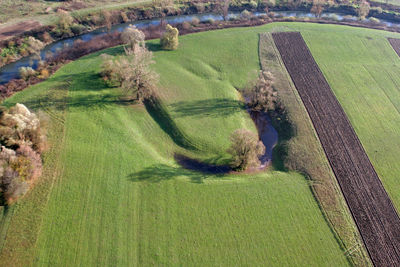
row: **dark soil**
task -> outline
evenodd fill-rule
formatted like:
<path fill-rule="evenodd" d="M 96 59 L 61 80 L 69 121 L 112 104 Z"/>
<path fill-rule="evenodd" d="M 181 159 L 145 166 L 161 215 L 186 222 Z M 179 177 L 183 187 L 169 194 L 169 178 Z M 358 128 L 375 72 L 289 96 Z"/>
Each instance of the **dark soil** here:
<path fill-rule="evenodd" d="M 309 114 L 320 140 L 326 155 L 338 181 L 347 203 L 365 244 L 374 266 L 400 266 L 400 219 L 389 197 L 347 117 L 314 59 L 300 33 L 296 32 L 287 33 L 274 33 L 273 38 L 288 71 Z"/>
<path fill-rule="evenodd" d="M 388 38 L 388 40 L 391 45 L 395 51 L 398 55 L 400 58 L 400 39 L 390 38 Z"/>

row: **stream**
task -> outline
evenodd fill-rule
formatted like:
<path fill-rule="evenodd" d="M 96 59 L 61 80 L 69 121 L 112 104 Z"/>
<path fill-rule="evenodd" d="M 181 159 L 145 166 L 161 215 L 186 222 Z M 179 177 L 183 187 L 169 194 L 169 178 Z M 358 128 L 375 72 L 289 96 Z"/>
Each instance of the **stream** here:
<path fill-rule="evenodd" d="M 72 45 L 77 40 L 88 41 L 97 36 L 104 35 L 109 31 L 104 27 L 82 35 L 60 40 L 48 45 L 43 50 L 42 48 L 40 55 L 43 60 L 49 52 L 53 54 L 61 50 L 66 46 Z M 0 84 L 5 84 L 11 80 L 19 77 L 19 68 L 31 66 L 33 69 L 37 68 L 38 60 L 33 56 L 28 56 L 17 61 L 6 65 L 0 68 Z M 165 17 L 165 21 L 170 24 L 181 23 L 186 21 L 190 22 L 193 18 L 197 18 L 202 22 L 212 19 L 216 21 L 222 21 L 223 19 L 222 15 L 210 14 L 195 14 L 193 15 L 186 15 Z M 110 32 L 121 32 L 128 26 L 133 24 L 139 28 L 143 28 L 152 25 L 160 25 L 160 18 L 156 18 L 149 20 L 135 21 L 121 24 L 113 25 Z M 312 13 L 301 11 L 274 11 L 275 17 L 285 17 L 308 18 L 315 17 Z M 338 13 L 322 13 L 322 18 L 334 18 L 339 21 L 348 20 L 352 20 L 356 21 L 358 18 L 354 16 Z M 384 20 L 380 20 L 381 23 L 387 26 L 400 26 L 400 23 L 395 23 Z M 227 17 L 236 17 L 241 14 L 232 12 Z M 256 12 L 252 15 L 258 16 L 267 14 L 262 12 Z"/>

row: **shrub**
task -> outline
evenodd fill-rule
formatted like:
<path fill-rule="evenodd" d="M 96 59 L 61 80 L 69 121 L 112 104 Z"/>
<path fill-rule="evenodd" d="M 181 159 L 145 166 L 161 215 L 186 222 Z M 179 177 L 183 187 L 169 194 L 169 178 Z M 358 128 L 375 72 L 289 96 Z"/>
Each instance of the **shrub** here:
<path fill-rule="evenodd" d="M 277 93 L 273 87 L 274 79 L 273 75 L 269 72 L 263 71 L 260 73 L 256 83 L 249 88 L 245 90 L 244 94 L 247 104 L 252 110 L 257 111 L 271 111 L 275 110 L 280 107 L 280 104 Z"/>
<path fill-rule="evenodd" d="M 32 77 L 36 75 L 36 71 L 30 67 L 20 67 L 19 70 L 20 77 L 25 80 L 27 80 Z"/>
<path fill-rule="evenodd" d="M 244 20 L 249 20 L 251 18 L 252 14 L 251 12 L 245 9 L 246 10 L 244 10 L 240 13 L 240 17 Z"/>
<path fill-rule="evenodd" d="M 249 4 L 250 8 L 255 9 L 257 8 L 258 4 L 256 1 L 252 0 L 249 2 Z"/>
<path fill-rule="evenodd" d="M 359 7 L 357 9 L 357 13 L 359 18 L 361 19 L 365 19 L 366 17 L 369 13 L 370 9 L 370 5 L 367 1 L 363 0 L 359 5 Z"/>
<path fill-rule="evenodd" d="M 211 18 L 210 18 L 206 20 L 206 24 L 207 23 L 211 25 L 215 24 L 215 20 Z"/>
<path fill-rule="evenodd" d="M 60 8 L 57 12 L 58 18 L 57 26 L 61 33 L 70 33 L 70 28 L 74 21 L 72 17 L 68 12 L 61 9 Z"/>
<path fill-rule="evenodd" d="M 374 17 L 370 17 L 369 19 L 371 23 L 372 22 L 374 24 L 379 24 L 380 22 L 380 20 Z"/>
<path fill-rule="evenodd" d="M 178 37 L 179 33 L 178 29 L 171 26 L 172 25 L 167 24 L 166 29 L 160 40 L 161 47 L 164 49 L 169 50 L 175 50 L 178 48 L 179 42 Z"/>
<path fill-rule="evenodd" d="M 194 5 L 197 11 L 197 13 L 203 13 L 205 11 L 205 7 L 204 3 L 194 3 Z"/>
<path fill-rule="evenodd" d="M 129 19 L 127 15 L 124 11 L 121 11 L 120 14 L 122 21 L 126 23 L 129 22 Z"/>
<path fill-rule="evenodd" d="M 112 26 L 112 18 L 111 13 L 107 10 L 102 10 L 100 16 L 101 14 L 101 19 L 103 24 L 107 27 L 108 30 L 110 30 Z"/>
<path fill-rule="evenodd" d="M 43 79 L 47 79 L 49 76 L 50 75 L 48 70 L 46 69 L 42 69 L 40 72 L 39 76 L 38 77 L 38 78 Z"/>
<path fill-rule="evenodd" d="M 123 42 L 124 43 L 130 47 L 130 49 L 134 50 L 139 46 L 144 46 L 145 36 L 145 34 L 134 26 L 135 25 L 131 25 L 125 29 L 121 35 L 121 38 Z"/>
<path fill-rule="evenodd" d="M 79 35 L 83 33 L 86 29 L 87 28 L 83 25 L 76 23 L 74 23 L 70 28 L 73 34 L 74 33 L 75 35 Z"/>
<path fill-rule="evenodd" d="M 1 201 L 10 204 L 17 198 L 25 193 L 29 188 L 31 182 L 41 175 L 42 165 L 40 154 L 45 142 L 45 138 L 40 126 L 40 122 L 37 116 L 29 111 L 23 104 L 17 104 L 8 111 L 3 107 L 0 112 L 0 142 L 1 146 L 0 151 L 0 191 Z"/>
<path fill-rule="evenodd" d="M 259 157 L 265 153 L 265 147 L 259 139 L 257 134 L 245 129 L 238 129 L 232 134 L 230 139 L 231 145 L 227 152 L 232 156 L 232 160 L 231 165 L 233 169 L 238 170 L 245 170 L 250 167 L 257 167 L 260 163 Z"/>
<path fill-rule="evenodd" d="M 191 28 L 191 24 L 188 22 L 183 22 L 182 25 L 182 29 L 187 30 Z"/>
<path fill-rule="evenodd" d="M 315 17 L 319 18 L 321 15 L 323 11 L 324 7 L 324 0 L 313 0 L 313 4 L 311 10 L 311 14 L 312 12 L 315 16 Z"/>
<path fill-rule="evenodd" d="M 192 25 L 194 26 L 198 26 L 200 23 L 200 19 L 196 17 L 195 16 L 192 20 Z"/>

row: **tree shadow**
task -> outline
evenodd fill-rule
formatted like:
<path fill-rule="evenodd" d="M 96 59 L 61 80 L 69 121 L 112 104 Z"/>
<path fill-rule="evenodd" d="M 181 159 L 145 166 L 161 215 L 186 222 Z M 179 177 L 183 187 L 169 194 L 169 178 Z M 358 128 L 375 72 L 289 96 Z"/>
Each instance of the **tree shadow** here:
<path fill-rule="evenodd" d="M 229 116 L 235 113 L 240 111 L 245 110 L 246 106 L 243 102 L 236 100 L 224 98 L 220 98 L 218 99 L 211 99 L 186 102 L 188 101 L 181 101 L 170 105 L 170 106 L 178 117 L 197 116 Z"/>
<path fill-rule="evenodd" d="M 146 47 L 147 47 L 149 51 L 155 52 L 159 51 L 163 51 L 163 50 L 160 44 L 158 43 L 148 42 L 147 44 L 146 42 Z"/>
<path fill-rule="evenodd" d="M 160 127 L 163 131 L 171 137 L 171 138 L 177 145 L 186 149 L 197 150 L 197 148 L 190 142 L 188 138 L 181 130 L 177 125 L 166 109 L 158 98 L 154 97 L 153 98 L 143 101 L 147 111 L 153 119 Z"/>
<path fill-rule="evenodd" d="M 118 95 L 109 93 L 111 94 L 97 95 L 90 95 L 71 97 L 66 97 L 62 99 L 55 99 L 52 97 L 47 95 L 43 96 L 30 100 L 24 102 L 25 105 L 30 108 L 36 110 L 42 108 L 54 108 L 58 110 L 63 110 L 67 107 L 71 107 L 100 108 L 115 104 L 120 105 L 130 105 L 136 102 L 130 99 L 126 99 Z"/>
<path fill-rule="evenodd" d="M 214 160 L 203 162 L 196 159 L 191 158 L 181 154 L 176 154 L 175 153 L 174 158 L 179 165 L 185 169 L 199 172 L 203 174 L 214 175 L 221 175 L 226 174 L 233 170 L 231 168 L 228 164 L 220 165 L 210 163 L 214 161 Z"/>
<path fill-rule="evenodd" d="M 157 164 L 159 165 L 154 165 L 146 168 L 141 171 L 134 173 L 128 175 L 129 180 L 133 182 L 143 182 L 143 181 L 151 183 L 157 183 L 169 180 L 174 179 L 181 176 L 185 176 L 189 178 L 191 182 L 196 183 L 203 183 L 203 181 L 206 177 L 206 174 L 185 169 L 181 168 L 172 167 L 168 165 L 164 164 Z"/>
<path fill-rule="evenodd" d="M 68 88 L 71 91 L 97 91 L 108 88 L 108 87 L 102 79 L 99 73 L 92 71 L 84 72 L 73 74 L 66 74 L 53 77 L 48 81 L 60 82 L 64 88 Z M 78 86 L 70 86 L 72 85 L 80 85 Z"/>

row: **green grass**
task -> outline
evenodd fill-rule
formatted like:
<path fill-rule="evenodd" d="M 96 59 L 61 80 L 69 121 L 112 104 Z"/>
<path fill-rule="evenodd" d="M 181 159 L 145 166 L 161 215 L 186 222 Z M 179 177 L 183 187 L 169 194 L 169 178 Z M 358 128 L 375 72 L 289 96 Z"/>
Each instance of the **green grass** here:
<path fill-rule="evenodd" d="M 172 52 L 155 51 L 156 69 L 161 75 L 161 96 L 167 113 L 176 126 L 197 149 L 188 151 L 180 147 L 167 127 L 140 105 L 129 106 L 119 102 L 118 90 L 106 88 L 97 75 L 100 61 L 96 54 L 81 59 L 62 68 L 50 79 L 18 94 L 6 101 L 7 106 L 20 101 L 35 109 L 44 109 L 51 117 L 50 123 L 52 150 L 46 155 L 45 173 L 40 183 L 16 206 L 0 258 L 5 265 L 72 266 L 113 265 L 117 266 L 182 265 L 217 265 L 230 266 L 235 265 L 258 266 L 267 264 L 274 266 L 344 266 L 349 264 L 333 233 L 327 224 L 311 192 L 309 184 L 301 174 L 273 171 L 247 175 L 207 176 L 179 168 L 173 159 L 173 152 L 183 152 L 214 161 L 224 158 L 229 136 L 236 128 L 243 127 L 255 130 L 247 113 L 238 104 L 239 96 L 234 88 L 244 86 L 260 67 L 258 59 L 258 32 L 271 29 L 274 25 L 262 28 L 235 29 L 182 36 L 180 50 Z M 121 49 L 109 49 L 108 53 L 119 53 Z"/>

